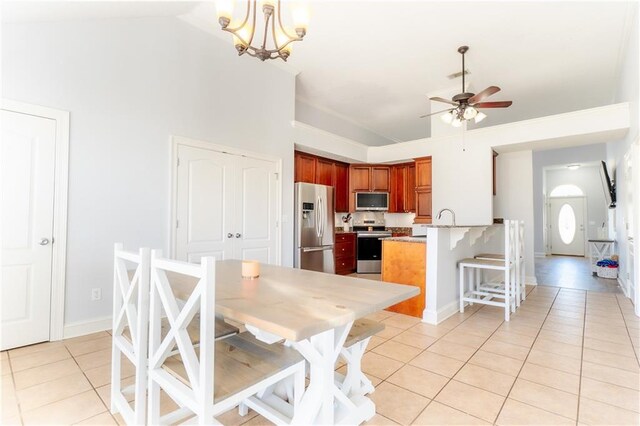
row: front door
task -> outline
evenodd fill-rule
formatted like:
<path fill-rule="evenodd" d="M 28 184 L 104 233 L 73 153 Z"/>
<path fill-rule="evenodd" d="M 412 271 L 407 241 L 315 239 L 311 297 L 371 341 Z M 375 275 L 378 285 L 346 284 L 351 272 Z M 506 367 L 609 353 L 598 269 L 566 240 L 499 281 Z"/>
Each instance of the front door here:
<path fill-rule="evenodd" d="M 1 110 L 2 150 L 0 166 L 2 180 L 1 207 L 2 236 L 1 241 L 1 328 L 2 338 L 0 349 L 3 350 L 49 340 L 50 326 L 50 305 L 52 274 L 52 250 L 56 124 L 55 120 L 9 111 Z"/>
<path fill-rule="evenodd" d="M 584 197 L 560 197 L 550 199 L 550 215 L 551 253 L 555 255 L 585 256 L 584 213 Z"/>

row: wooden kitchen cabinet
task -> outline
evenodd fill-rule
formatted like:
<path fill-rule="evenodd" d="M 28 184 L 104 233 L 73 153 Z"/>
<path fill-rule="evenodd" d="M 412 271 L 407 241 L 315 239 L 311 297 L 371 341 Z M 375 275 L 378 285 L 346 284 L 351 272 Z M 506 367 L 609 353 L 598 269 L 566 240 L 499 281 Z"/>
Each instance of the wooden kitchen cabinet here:
<path fill-rule="evenodd" d="M 325 185 L 334 187 L 334 206 L 335 212 L 345 212 L 349 211 L 349 166 L 348 164 L 317 156 L 297 151 L 294 154 L 295 159 L 294 164 L 295 168 L 294 177 L 294 182 L 301 182 Z"/>
<path fill-rule="evenodd" d="M 370 190 L 374 192 L 390 192 L 390 166 L 371 166 L 371 181 Z"/>
<path fill-rule="evenodd" d="M 352 192 L 366 192 L 370 191 L 371 175 L 371 168 L 368 166 L 355 165 L 351 165 L 349 171 L 349 179 Z"/>
<path fill-rule="evenodd" d="M 402 213 L 415 212 L 415 167 L 414 163 L 406 163 L 392 166 L 391 171 L 391 180 L 390 201 L 389 212 L 394 213 Z"/>
<path fill-rule="evenodd" d="M 295 163 L 294 161 L 295 172 L 294 181 L 296 182 L 315 183 L 316 177 L 316 157 L 314 156 L 299 152 L 295 152 Z"/>
<path fill-rule="evenodd" d="M 356 233 L 340 233 L 335 235 L 334 256 L 336 274 L 345 275 L 355 272 L 356 268 Z"/>
<path fill-rule="evenodd" d="M 415 195 L 416 215 L 414 223 L 432 223 L 432 161 L 431 157 L 423 157 L 415 160 L 415 168 L 416 180 Z"/>
<path fill-rule="evenodd" d="M 391 167 L 382 165 L 350 165 L 349 176 L 352 192 L 390 192 L 390 183 Z"/>
<path fill-rule="evenodd" d="M 314 183 L 329 186 L 333 186 L 333 175 L 334 171 L 333 170 L 335 162 L 321 158 L 317 158 L 316 163 L 315 172 L 315 179 Z"/>
<path fill-rule="evenodd" d="M 333 185 L 335 189 L 334 195 L 335 199 L 335 212 L 343 213 L 349 211 L 349 167 L 347 164 L 335 162 L 333 170 L 334 172 L 333 181 Z"/>
<path fill-rule="evenodd" d="M 411 163 L 407 165 L 406 172 L 405 204 L 405 208 L 407 212 L 416 212 L 416 170 L 415 163 Z"/>

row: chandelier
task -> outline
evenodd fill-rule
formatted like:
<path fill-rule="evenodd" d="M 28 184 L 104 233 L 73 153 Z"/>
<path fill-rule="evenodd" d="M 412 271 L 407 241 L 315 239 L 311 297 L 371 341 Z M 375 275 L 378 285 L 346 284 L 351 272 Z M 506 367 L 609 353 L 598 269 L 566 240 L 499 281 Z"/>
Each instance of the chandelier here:
<path fill-rule="evenodd" d="M 223 31 L 227 31 L 233 35 L 234 45 L 239 55 L 247 54 L 258 58 L 262 61 L 279 58 L 286 61 L 290 55 L 293 42 L 302 41 L 305 35 L 308 21 L 308 11 L 297 1 L 291 8 L 291 14 L 294 25 L 293 33 L 285 28 L 282 21 L 282 6 L 280 0 L 246 0 L 246 12 L 242 21 L 238 24 L 232 23 L 234 0 L 217 0 L 216 6 L 218 21 Z M 262 10 L 263 22 L 258 22 L 258 9 Z"/>

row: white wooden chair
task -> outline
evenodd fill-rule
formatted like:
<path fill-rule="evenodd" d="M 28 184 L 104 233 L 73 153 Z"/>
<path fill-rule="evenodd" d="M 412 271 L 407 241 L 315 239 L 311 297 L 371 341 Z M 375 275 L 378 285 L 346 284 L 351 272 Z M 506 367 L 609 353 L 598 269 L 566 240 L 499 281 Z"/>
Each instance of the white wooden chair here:
<path fill-rule="evenodd" d="M 258 341 L 248 333 L 241 333 L 223 340 L 215 341 L 215 261 L 211 258 L 203 258 L 201 266 L 161 258 L 154 250 L 151 261 L 151 290 L 149 348 L 149 386 L 148 423 L 155 425 L 173 423 L 195 416 L 190 422 L 201 424 L 218 424 L 214 417 L 238 405 L 242 405 L 241 415 L 248 406 L 276 424 L 289 424 L 293 417 L 295 405 L 299 402 L 304 390 L 305 365 L 304 360 L 298 352 L 279 344 L 269 345 Z M 168 271 L 196 278 L 197 282 L 186 299 L 184 306 L 180 308 L 167 276 Z M 199 311 L 200 315 L 200 344 L 197 352 L 189 337 L 187 326 Z M 283 380 L 293 380 L 293 390 L 288 402 L 273 394 L 274 388 Z M 179 408 L 160 417 L 160 393 L 161 389 L 178 404 Z M 165 314 L 170 327 L 165 338 L 161 338 L 161 319 Z M 172 355 L 171 350 L 177 344 L 178 355 Z"/>
<path fill-rule="evenodd" d="M 522 301 L 526 299 L 525 266 L 525 261 L 524 254 L 525 250 L 524 239 L 525 232 L 524 221 L 512 221 L 515 226 L 515 259 L 517 260 L 515 266 L 515 273 L 516 285 L 515 289 L 516 293 L 516 306 L 519 307 Z M 477 259 L 494 260 L 504 260 L 505 256 L 504 253 L 483 253 L 473 256 Z"/>
<path fill-rule="evenodd" d="M 138 254 L 122 250 L 124 245 L 117 243 L 114 249 L 114 288 L 112 340 L 111 404 L 111 413 L 120 413 L 127 424 L 141 425 L 145 423 L 147 371 L 146 366 L 148 337 L 150 248 L 141 248 Z M 122 390 L 121 385 L 121 368 L 122 354 L 133 364 L 135 371 L 135 381 L 133 385 Z M 133 408 L 128 401 L 127 396 L 134 394 Z M 132 267 L 135 268 L 133 273 L 129 273 Z"/>
<path fill-rule="evenodd" d="M 371 338 L 371 337 L 384 329 L 384 325 L 376 321 L 363 318 L 354 322 L 345 341 L 343 348 L 341 350 L 340 355 L 345 361 L 347 365 L 347 374 L 344 376 L 336 372 L 336 380 L 339 387 L 347 396 L 358 395 L 365 395 L 373 392 L 375 389 L 371 382 L 361 370 L 361 361 Z"/>
<path fill-rule="evenodd" d="M 505 321 L 509 321 L 511 312 L 516 310 L 516 293 L 517 289 L 515 277 L 516 254 L 515 245 L 515 237 L 516 233 L 514 221 L 504 220 L 504 240 L 505 253 L 503 259 L 469 258 L 460 260 L 458 264 L 459 270 L 460 312 L 464 312 L 464 302 L 484 304 L 494 306 L 505 307 Z M 486 283 L 481 280 L 483 271 L 500 271 L 504 273 L 504 283 Z M 466 269 L 475 271 L 476 281 L 472 277 L 467 281 Z M 502 299 L 498 301 L 493 299 Z"/>
<path fill-rule="evenodd" d="M 146 413 L 146 403 L 148 342 L 150 277 L 150 268 L 151 252 L 149 248 L 141 248 L 138 254 L 124 251 L 122 243 L 116 243 L 114 250 L 114 282 L 113 323 L 112 330 L 111 413 L 120 413 L 127 424 L 145 425 Z M 134 384 L 122 389 L 121 384 L 121 369 L 122 355 L 126 356 L 135 369 Z M 240 330 L 216 317 L 215 326 L 215 339 L 221 339 L 237 334 Z M 196 319 L 189 324 L 188 331 L 193 344 L 197 345 L 199 337 L 199 323 Z M 167 336 L 169 327 L 167 319 L 163 318 L 161 324 L 161 336 Z M 127 398 L 133 394 L 133 404 L 129 403 Z"/>

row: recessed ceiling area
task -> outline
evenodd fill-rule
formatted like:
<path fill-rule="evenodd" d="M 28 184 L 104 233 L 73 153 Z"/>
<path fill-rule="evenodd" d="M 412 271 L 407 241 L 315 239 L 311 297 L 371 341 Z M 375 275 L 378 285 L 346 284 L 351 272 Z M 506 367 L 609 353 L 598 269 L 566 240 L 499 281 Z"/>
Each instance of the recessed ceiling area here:
<path fill-rule="evenodd" d="M 311 20 L 305 41 L 295 44 L 288 63 L 275 64 L 296 74 L 296 98 L 308 109 L 364 129 L 360 142 L 375 145 L 430 137 L 430 119 L 418 119 L 420 115 L 432 112 L 428 96 L 451 92 L 447 97 L 461 90 L 461 79 L 447 77 L 462 70 L 457 49 L 461 44 L 471 46 L 466 58 L 468 91 L 476 92 L 495 84 L 503 89 L 489 100 L 513 100 L 513 105 L 505 109 L 484 111 L 489 115 L 480 125 L 469 124 L 469 128 L 490 126 L 611 104 L 627 39 L 632 2 L 603 1 L 595 2 L 484 2 L 378 1 L 310 1 Z M 190 16 L 185 20 L 229 41 L 229 60 L 248 61 L 252 58 L 235 56 L 230 35 L 219 30 L 212 2 L 3 2 L 3 21 L 20 21 L 157 16 Z"/>

